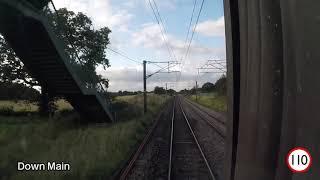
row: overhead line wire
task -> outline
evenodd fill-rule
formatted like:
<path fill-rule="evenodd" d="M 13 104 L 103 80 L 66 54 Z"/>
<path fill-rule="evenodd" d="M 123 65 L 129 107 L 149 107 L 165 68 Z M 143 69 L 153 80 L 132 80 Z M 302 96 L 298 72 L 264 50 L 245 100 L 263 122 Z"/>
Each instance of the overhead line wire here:
<path fill-rule="evenodd" d="M 190 19 L 189 25 L 187 33 L 185 40 L 184 48 L 182 49 L 185 49 L 186 48 L 189 36 L 192 24 L 195 10 L 197 2 L 197 0 L 194 0 L 194 2 L 192 12 Z M 183 55 L 182 56 L 180 61 L 181 65 L 181 71 L 182 71 L 182 67 Z M 179 78 L 179 82 L 180 80 L 181 74 L 182 72 L 181 73 L 180 71 Z M 176 81 L 178 81 L 178 77 L 176 77 Z"/>
<path fill-rule="evenodd" d="M 185 56 L 183 60 L 185 60 L 187 57 L 189 53 L 191 44 L 194 36 L 195 31 L 197 27 L 201 13 L 203 8 L 204 2 L 204 0 L 202 0 L 201 6 L 199 12 L 197 16 L 197 19 L 194 27 L 192 33 L 188 46 Z M 180 80 L 182 71 L 184 64 L 185 63 L 180 63 L 182 64 L 181 71 L 179 78 L 179 82 Z"/>
<path fill-rule="evenodd" d="M 124 54 L 112 49 L 109 47 L 107 47 L 107 49 L 125 58 L 133 62 L 140 64 L 142 64 L 142 63 L 138 61 L 131 58 Z"/>
<path fill-rule="evenodd" d="M 191 17 L 190 20 L 188 29 L 185 41 L 184 49 L 186 47 L 188 39 L 190 33 L 191 27 L 193 20 L 195 9 L 197 2 L 197 0 L 194 0 L 194 4 Z"/>
<path fill-rule="evenodd" d="M 160 14 L 159 9 L 155 0 L 152 0 L 155 6 L 155 8 L 157 12 L 158 16 L 160 20 L 161 25 L 162 23 L 162 28 L 164 32 L 165 38 L 166 36 L 166 41 L 169 42 L 168 41 L 167 36 L 168 34 L 164 25 L 164 23 Z M 177 60 L 176 56 L 170 44 L 168 42 L 168 44 L 169 47 L 173 56 L 174 56 L 174 60 Z"/>
<path fill-rule="evenodd" d="M 186 54 L 185 55 L 185 60 L 186 58 L 189 53 L 190 48 L 194 35 L 196 29 L 198 24 L 201 13 L 203 8 L 204 0 L 202 0 L 201 6 L 199 11 L 195 25 L 192 32 L 191 39 L 190 39 Z"/>
<path fill-rule="evenodd" d="M 169 47 L 168 44 L 167 40 L 166 39 L 163 31 L 162 28 L 160 21 L 155 11 L 155 9 L 152 4 L 151 1 L 152 0 L 148 0 L 150 6 L 152 10 L 154 16 L 156 20 L 158 25 L 159 25 L 161 34 L 165 43 L 167 49 L 170 57 L 172 60 L 173 58 L 172 59 L 173 54 L 172 53 L 174 52 L 171 52 Z"/>

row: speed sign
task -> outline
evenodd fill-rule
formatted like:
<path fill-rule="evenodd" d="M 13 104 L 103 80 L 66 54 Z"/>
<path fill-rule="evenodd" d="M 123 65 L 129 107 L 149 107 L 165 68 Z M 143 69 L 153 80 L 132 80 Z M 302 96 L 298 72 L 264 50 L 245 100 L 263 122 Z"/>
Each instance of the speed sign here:
<path fill-rule="evenodd" d="M 300 173 L 307 172 L 311 166 L 312 164 L 312 158 L 310 152 L 305 148 L 299 147 L 297 147 L 293 149 L 288 153 L 286 160 L 287 165 L 290 170 L 295 173 Z"/>

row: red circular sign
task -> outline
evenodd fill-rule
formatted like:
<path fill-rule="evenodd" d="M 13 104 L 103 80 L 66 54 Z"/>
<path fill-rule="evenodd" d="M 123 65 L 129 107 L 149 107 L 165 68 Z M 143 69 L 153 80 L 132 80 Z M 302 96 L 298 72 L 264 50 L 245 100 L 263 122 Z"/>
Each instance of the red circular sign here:
<path fill-rule="evenodd" d="M 302 173 L 307 172 L 310 168 L 312 164 L 312 158 L 310 153 L 306 148 L 300 147 L 296 147 L 289 151 L 286 158 L 286 163 L 288 167 L 292 172 L 297 173 Z"/>

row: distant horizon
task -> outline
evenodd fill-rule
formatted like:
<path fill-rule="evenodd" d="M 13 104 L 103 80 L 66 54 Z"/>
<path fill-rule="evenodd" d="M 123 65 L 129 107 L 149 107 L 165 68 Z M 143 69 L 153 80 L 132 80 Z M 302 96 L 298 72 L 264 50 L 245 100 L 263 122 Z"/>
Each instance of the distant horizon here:
<path fill-rule="evenodd" d="M 182 72 L 181 79 L 177 83 L 178 77 L 174 74 L 158 74 L 148 80 L 148 90 L 152 89 L 156 86 L 163 86 L 167 82 L 171 83 L 174 90 L 178 90 L 192 87 L 196 79 L 201 83 L 208 81 L 214 81 L 218 79 L 219 75 L 213 74 L 205 74 L 198 78 L 197 69 L 203 65 L 208 59 L 225 59 L 226 55 L 225 48 L 224 19 L 223 4 L 223 0 L 209 1 L 205 1 L 198 25 L 193 38 L 189 54 L 186 59 L 184 59 L 187 47 L 185 42 L 193 7 L 194 0 L 181 0 L 173 1 L 167 0 L 157 1 L 160 14 L 164 24 L 166 38 L 168 43 L 171 47 L 176 59 L 168 52 L 165 41 L 161 35 L 160 28 L 154 17 L 148 1 L 142 0 L 127 1 L 125 0 L 90 0 L 76 1 L 54 0 L 55 5 L 57 9 L 64 7 L 75 12 L 82 12 L 91 18 L 96 29 L 106 26 L 110 28 L 112 32 L 110 35 L 110 43 L 109 47 L 137 61 L 142 63 L 143 60 L 154 61 L 182 60 L 182 65 L 174 68 Z M 138 91 L 143 89 L 142 80 L 142 64 L 138 64 L 108 50 L 106 50 L 108 59 L 110 60 L 111 67 L 106 70 L 98 68 L 98 72 L 110 80 L 109 91 L 130 90 Z M 192 30 L 195 24 L 196 17 L 200 8 L 200 0 L 196 7 L 192 25 Z M 147 67 L 148 71 L 153 72 L 157 70 L 157 66 L 149 65 Z"/>

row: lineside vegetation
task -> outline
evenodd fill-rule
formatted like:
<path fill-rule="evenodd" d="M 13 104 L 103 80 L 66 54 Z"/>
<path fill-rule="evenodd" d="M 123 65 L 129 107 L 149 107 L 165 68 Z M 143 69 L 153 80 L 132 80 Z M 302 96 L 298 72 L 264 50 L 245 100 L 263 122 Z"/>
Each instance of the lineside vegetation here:
<path fill-rule="evenodd" d="M 0 163 L 1 177 L 5 179 L 83 179 L 109 179 L 115 172 L 128 158 L 144 135 L 146 131 L 168 98 L 164 96 L 154 95 L 148 95 L 149 111 L 147 115 L 142 115 L 143 100 L 141 95 L 129 96 L 123 96 L 116 99 L 115 103 L 124 107 L 125 111 L 119 109 L 118 122 L 110 124 L 100 125 L 82 125 L 76 123 L 79 117 L 69 109 L 69 105 L 63 101 L 58 101 L 58 111 L 53 117 L 47 118 L 32 114 L 28 116 L 0 115 Z M 64 172 L 26 172 L 17 171 L 17 161 L 45 163 L 51 161 L 69 163 L 72 170 Z M 0 101 L 0 109 L 7 106 L 13 107 L 13 112 L 23 111 L 25 108 L 20 108 L 24 102 L 26 107 L 31 106 L 30 111 L 36 111 L 36 104 L 28 105 L 26 102 Z"/>
<path fill-rule="evenodd" d="M 204 106 L 219 112 L 226 112 L 227 110 L 227 98 L 225 95 L 221 95 L 217 93 L 213 93 L 213 92 L 211 93 L 199 93 L 197 96 L 195 95 L 190 96 L 190 99 L 197 103 L 198 103 Z"/>

